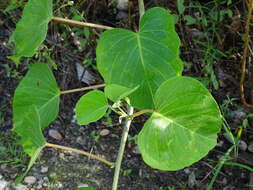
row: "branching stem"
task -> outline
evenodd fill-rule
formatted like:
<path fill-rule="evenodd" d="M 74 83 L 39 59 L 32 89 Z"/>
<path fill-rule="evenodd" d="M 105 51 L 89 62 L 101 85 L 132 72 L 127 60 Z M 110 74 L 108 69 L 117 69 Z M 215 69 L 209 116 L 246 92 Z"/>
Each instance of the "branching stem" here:
<path fill-rule="evenodd" d="M 117 190 L 117 188 L 120 172 L 121 165 L 123 157 L 125 147 L 128 135 L 129 130 L 131 123 L 132 120 L 128 118 L 126 118 L 126 120 L 124 124 L 124 127 L 122 135 L 121 140 L 120 146 L 117 158 L 115 165 L 115 170 L 114 174 L 112 190 Z M 129 115 L 132 115 L 133 113 L 133 107 L 128 106 L 128 110 L 127 114 Z"/>
<path fill-rule="evenodd" d="M 248 12 L 247 19 L 245 27 L 245 38 L 243 54 L 241 70 L 240 86 L 240 90 L 241 100 L 244 105 L 249 108 L 253 108 L 253 105 L 252 105 L 248 103 L 247 102 L 245 98 L 244 89 L 244 82 L 246 70 L 246 66 L 248 51 L 249 41 L 250 35 L 249 37 L 250 31 L 250 26 L 252 11 L 253 7 L 252 2 L 249 2 L 248 7 Z M 250 95 L 253 96 L 253 94 Z"/>
<path fill-rule="evenodd" d="M 90 158 L 95 159 L 104 163 L 108 165 L 109 166 L 113 167 L 114 165 L 114 163 L 108 161 L 100 157 L 90 153 L 76 149 L 75 149 L 68 147 L 54 144 L 48 143 L 47 142 L 45 146 L 48 147 L 60 149 L 73 152 L 84 155 Z"/>
<path fill-rule="evenodd" d="M 77 92 L 89 90 L 96 89 L 100 88 L 105 87 L 105 84 L 98 84 L 100 85 L 96 85 L 80 88 L 68 90 L 62 91 L 61 90 L 60 94 L 65 94 Z"/>
<path fill-rule="evenodd" d="M 106 30 L 113 29 L 113 27 L 105 26 L 106 25 L 93 24 L 95 23 L 82 22 L 73 20 L 60 17 L 54 17 L 53 16 L 52 21 L 55 22 L 68 25 L 71 26 L 80 28 L 89 27 L 102 29 Z"/>

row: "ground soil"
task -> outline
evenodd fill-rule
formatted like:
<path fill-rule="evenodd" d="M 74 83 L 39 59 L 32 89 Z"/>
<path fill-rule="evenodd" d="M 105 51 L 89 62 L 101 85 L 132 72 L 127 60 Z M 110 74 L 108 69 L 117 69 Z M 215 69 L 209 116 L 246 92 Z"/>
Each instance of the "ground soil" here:
<path fill-rule="evenodd" d="M 160 171 L 151 168 L 144 163 L 132 138 L 128 141 L 122 165 L 122 171 L 119 184 L 119 190 L 158 190 L 173 187 L 177 189 L 205 189 L 215 172 L 216 165 L 232 144 L 224 137 L 224 132 L 220 132 L 218 140 L 218 145 L 203 159 L 189 167 L 179 171 L 171 172 Z M 37 189 L 74 190 L 79 184 L 86 184 L 100 190 L 107 190 L 111 188 L 114 169 L 94 160 L 76 154 L 49 148 L 45 148 L 34 166 L 27 175 L 33 176 L 38 180 L 32 185 L 24 185 L 29 189 Z M 48 142 L 89 151 L 95 154 L 101 155 L 108 160 L 115 161 L 121 137 L 122 128 L 116 116 L 111 114 L 112 122 L 108 117 L 86 126 L 80 126 L 75 123 L 73 107 L 83 92 L 75 94 L 68 94 L 61 97 L 60 113 L 56 120 L 43 132 Z M 7 58 L 13 52 L 13 47 L 8 41 L 15 27 L 15 23 L 20 14 L 21 10 L 16 10 L 10 13 L 0 12 L 0 111 L 2 115 L 0 125 L 0 136 L 5 138 L 0 138 L 0 148 L 4 147 L 6 152 L 11 145 L 17 152 L 22 150 L 16 143 L 15 134 L 11 131 L 12 125 L 12 116 L 11 103 L 14 92 L 19 82 L 26 72 L 29 65 L 37 60 L 44 61 L 52 65 L 43 55 L 45 49 L 41 48 L 39 57 L 32 59 L 23 59 L 21 65 L 17 68 L 13 62 Z M 90 30 L 90 38 L 86 47 L 79 51 L 69 28 L 66 39 L 62 40 L 58 35 L 67 29 L 51 23 L 45 44 L 51 49 L 50 55 L 57 65 L 57 69 L 54 73 L 61 89 L 72 89 L 88 85 L 78 80 L 75 63 L 82 63 L 89 52 L 89 58 L 95 58 L 97 35 L 103 31 L 96 30 L 96 32 Z M 135 30 L 137 29 L 138 11 L 136 3 L 132 2 L 129 15 L 126 19 L 116 20 L 117 11 L 114 6 L 104 7 L 109 3 L 105 1 L 89 1 L 81 6 L 86 12 L 88 21 L 117 27 L 129 28 Z M 234 98 L 239 98 L 238 65 L 234 64 L 239 58 L 221 59 L 214 66 L 216 75 L 221 85 L 218 90 L 210 89 L 219 104 L 222 105 L 227 97 Z M 250 189 L 251 182 L 250 178 L 251 174 L 248 170 L 232 166 L 224 166 L 215 182 L 213 189 L 239 190 Z M 186 47 L 193 42 L 193 37 L 189 31 L 194 28 L 186 27 L 182 24 L 178 24 L 177 29 L 182 41 L 182 59 L 189 64 L 184 71 L 187 76 L 203 77 L 202 66 L 199 61 L 202 56 L 191 51 Z M 20 154 L 9 155 L 13 160 L 4 162 L 0 157 L 0 174 L 6 181 L 11 182 L 23 172 L 28 161 L 28 157 Z M 233 104 L 226 107 L 229 114 L 226 116 L 233 132 L 237 132 L 237 128 L 241 123 L 243 118 L 248 112 L 237 99 Z M 253 166 L 252 152 L 239 150 L 239 156 L 234 161 Z M 146 3 L 147 8 L 155 6 L 160 6 L 167 8 L 176 13 L 176 4 L 164 1 L 151 1 Z M 134 137 L 140 130 L 146 118 L 143 117 L 132 123 L 129 137 Z M 226 33 L 223 50 L 239 37 L 234 34 Z M 248 129 L 243 135 L 244 142 L 249 145 L 252 138 L 252 129 Z M 102 79 L 93 67 L 89 67 L 89 71 L 95 76 L 94 84 L 102 83 Z M 59 140 L 52 138 L 48 133 L 50 129 L 55 129 L 64 137 Z M 99 136 L 101 130 L 107 129 L 111 132 L 105 136 Z M 237 50 L 241 52 L 241 40 L 233 45 Z M 49 168 L 45 173 L 41 170 L 45 167 Z M 224 24 L 230 25 L 231 20 Z M 193 45 L 193 49 L 198 47 Z M 219 76 L 219 72 L 224 75 Z M 19 161 L 14 162 L 14 158 Z"/>

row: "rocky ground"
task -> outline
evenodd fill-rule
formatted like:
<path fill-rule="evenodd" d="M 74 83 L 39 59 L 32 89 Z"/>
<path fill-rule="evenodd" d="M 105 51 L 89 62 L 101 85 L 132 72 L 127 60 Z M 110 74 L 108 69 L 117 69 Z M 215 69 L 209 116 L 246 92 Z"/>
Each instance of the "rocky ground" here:
<path fill-rule="evenodd" d="M 38 60 L 57 64 L 57 68 L 54 72 L 61 89 L 71 89 L 99 83 L 103 81 L 95 69 L 95 48 L 100 30 L 89 30 L 89 36 L 84 46 L 80 45 L 80 35 L 74 29 L 61 27 L 51 23 L 48 35 L 45 44 L 48 48 L 42 47 L 35 58 L 22 60 L 22 64 L 17 68 L 13 62 L 7 58 L 13 52 L 13 45 L 9 43 L 9 39 L 22 10 L 17 9 L 5 14 L 0 8 L 0 190 L 12 189 L 17 190 L 33 189 L 52 190 L 73 190 L 79 186 L 91 186 L 101 190 L 110 190 L 114 170 L 102 163 L 74 153 L 48 148 L 44 149 L 41 155 L 20 185 L 13 185 L 15 178 L 24 172 L 28 162 L 28 156 L 23 153 L 21 147 L 17 144 L 18 138 L 11 130 L 12 126 L 12 117 L 11 102 L 15 89 L 27 70 L 29 63 Z M 217 32 L 221 34 L 223 42 L 218 48 L 227 52 L 230 46 L 234 47 L 230 57 L 221 57 L 213 62 L 213 73 L 217 78 L 219 89 L 212 87 L 211 74 L 203 69 L 205 67 L 202 53 L 195 53 L 193 49 L 204 48 L 194 43 L 194 39 L 204 33 L 197 25 L 186 25 L 182 23 L 177 23 L 177 30 L 182 40 L 182 58 L 187 64 L 185 68 L 185 74 L 199 78 L 208 87 L 218 102 L 231 129 L 235 135 L 250 111 L 244 108 L 239 100 L 239 58 L 233 55 L 242 51 L 242 41 L 239 35 L 230 31 L 224 26 L 231 27 L 237 19 L 232 17 L 221 22 Z M 119 185 L 119 190 L 148 190 L 191 189 L 206 189 L 215 173 L 218 164 L 232 144 L 223 129 L 219 135 L 217 146 L 203 159 L 191 166 L 182 170 L 174 172 L 159 171 L 151 168 L 144 163 L 139 152 L 135 142 L 135 136 L 140 130 L 146 118 L 144 117 L 139 119 L 132 124 L 124 157 Z M 43 132 L 48 142 L 88 151 L 101 156 L 111 161 L 115 161 L 121 137 L 122 127 L 115 115 L 108 113 L 106 117 L 95 123 L 85 126 L 76 125 L 73 110 L 75 103 L 83 93 L 62 95 L 59 117 Z M 96 2 L 91 0 L 81 4 L 79 8 L 85 11 L 87 20 L 91 22 L 137 30 L 138 11 L 136 3 L 132 2 L 129 14 L 125 12 L 118 12 L 114 4 L 108 5 L 107 1 Z M 234 166 L 224 165 L 215 181 L 213 189 L 236 190 L 253 189 L 253 174 L 245 168 Z M 232 161 L 243 164 L 249 167 L 253 165 L 253 137 L 252 128 L 249 123 L 244 130 L 238 150 L 238 154 L 231 154 Z M 170 9 L 173 13 L 177 13 L 176 4 L 165 1 L 154 1 L 146 2 L 146 8 L 159 6 Z M 242 3 L 234 3 L 229 7 L 235 16 L 244 9 Z M 86 78 L 82 79 L 78 76 L 79 68 L 84 63 L 89 63 L 88 67 L 82 68 Z M 243 31 L 243 21 L 237 30 L 238 34 Z M 66 8 L 62 10 L 67 16 L 70 9 Z M 241 17 L 245 19 L 245 14 L 241 13 Z M 189 10 L 190 14 L 195 10 Z"/>

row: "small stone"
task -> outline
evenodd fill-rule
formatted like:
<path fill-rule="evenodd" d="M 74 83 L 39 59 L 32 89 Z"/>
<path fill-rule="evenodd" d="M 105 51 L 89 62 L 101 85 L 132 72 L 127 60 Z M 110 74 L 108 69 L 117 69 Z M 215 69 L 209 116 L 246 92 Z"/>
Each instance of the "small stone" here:
<path fill-rule="evenodd" d="M 127 10 L 128 8 L 128 0 L 119 0 L 117 5 L 117 9 L 122 10 Z"/>
<path fill-rule="evenodd" d="M 227 183 L 227 179 L 225 178 L 223 178 L 222 183 L 224 185 L 228 184 Z"/>
<path fill-rule="evenodd" d="M 24 182 L 27 184 L 31 185 L 35 183 L 37 179 L 33 176 L 28 176 L 24 178 Z"/>
<path fill-rule="evenodd" d="M 253 142 L 250 142 L 249 146 L 248 147 L 248 151 L 252 153 L 253 153 Z"/>
<path fill-rule="evenodd" d="M 225 142 L 221 140 L 219 141 L 218 142 L 216 146 L 218 147 L 222 147 L 224 143 Z"/>
<path fill-rule="evenodd" d="M 57 130 L 51 129 L 49 131 L 49 136 L 57 140 L 62 140 L 63 138 L 61 134 L 57 131 Z"/>
<path fill-rule="evenodd" d="M 104 129 L 100 131 L 99 135 L 103 136 L 107 136 L 110 132 L 108 129 Z"/>
<path fill-rule="evenodd" d="M 134 154 L 140 154 L 140 152 L 138 146 L 135 146 L 132 151 Z"/>
<path fill-rule="evenodd" d="M 8 182 L 4 180 L 0 180 L 0 189 L 3 190 L 6 188 L 7 188 L 7 187 L 9 183 Z"/>
<path fill-rule="evenodd" d="M 79 183 L 78 188 L 85 187 L 90 187 L 86 184 L 80 184 Z"/>
<path fill-rule="evenodd" d="M 79 80 L 89 85 L 96 83 L 96 78 L 94 74 L 93 75 L 92 71 L 85 69 L 84 66 L 78 63 L 76 63 L 76 69 L 78 77 Z"/>
<path fill-rule="evenodd" d="M 16 190 L 28 190 L 28 188 L 24 185 L 20 184 L 19 185 L 12 187 Z"/>
<path fill-rule="evenodd" d="M 49 178 L 47 177 L 43 177 L 43 181 L 45 182 L 49 182 Z"/>
<path fill-rule="evenodd" d="M 38 189 L 41 189 L 43 186 L 43 180 L 39 180 L 37 184 L 39 184 L 35 187 Z"/>
<path fill-rule="evenodd" d="M 191 172 L 189 168 L 185 168 L 184 171 L 186 174 L 190 174 Z"/>
<path fill-rule="evenodd" d="M 238 145 L 239 149 L 243 150 L 241 151 L 246 151 L 247 149 L 247 143 L 245 141 L 241 140 L 240 140 Z"/>
<path fill-rule="evenodd" d="M 80 137 L 77 137 L 76 142 L 77 143 L 81 145 L 85 145 L 86 143 L 86 142 L 82 136 L 78 136 Z"/>
<path fill-rule="evenodd" d="M 7 164 L 2 164 L 0 168 L 2 169 L 0 170 L 5 170 L 7 168 Z"/>
<path fill-rule="evenodd" d="M 119 11 L 117 15 L 116 14 L 116 19 L 119 20 L 124 20 L 128 19 L 128 14 L 127 13 L 123 11 Z"/>
<path fill-rule="evenodd" d="M 44 166 L 42 167 L 41 168 L 40 172 L 43 173 L 47 173 L 48 171 L 48 167 Z"/>
<path fill-rule="evenodd" d="M 3 177 L 0 173 L 0 181 Z"/>
<path fill-rule="evenodd" d="M 12 173 L 11 175 L 10 173 L 10 178 L 13 179 L 15 179 L 18 175 L 18 173 Z"/>
<path fill-rule="evenodd" d="M 191 188 L 193 188 L 197 182 L 196 179 L 195 173 L 193 171 L 188 177 L 188 186 Z"/>

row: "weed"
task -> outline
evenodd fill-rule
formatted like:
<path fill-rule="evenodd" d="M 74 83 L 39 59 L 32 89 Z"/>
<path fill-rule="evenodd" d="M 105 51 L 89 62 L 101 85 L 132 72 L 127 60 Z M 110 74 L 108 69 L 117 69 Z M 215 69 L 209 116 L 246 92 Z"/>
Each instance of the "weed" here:
<path fill-rule="evenodd" d="M 128 176 L 132 173 L 132 169 L 125 169 L 127 170 L 123 170 L 123 174 L 124 176 Z"/>
<path fill-rule="evenodd" d="M 10 167 L 15 168 L 25 167 L 25 164 L 28 158 L 26 154 L 24 153 L 22 148 L 21 146 L 16 144 L 15 142 L 19 141 L 21 139 L 11 132 L 5 132 L 5 135 L 1 135 L 0 138 L 0 164 L 5 163 L 9 164 Z"/>
<path fill-rule="evenodd" d="M 221 23 L 224 22 L 224 19 L 231 18 L 233 14 L 229 7 L 222 10 L 220 4 L 232 5 L 226 1 L 217 0 L 213 0 L 205 3 L 198 1 L 191 2 L 189 6 L 184 6 L 179 12 L 185 23 L 189 25 L 193 25 L 201 31 L 201 35 L 193 38 L 193 40 L 195 47 L 193 51 L 197 53 L 202 56 L 199 61 L 201 64 L 201 69 L 202 67 L 201 73 L 205 73 L 204 74 L 201 79 L 204 84 L 208 87 L 213 87 L 216 91 L 219 87 L 219 83 L 216 77 L 215 72 L 215 66 L 218 65 L 220 60 L 227 57 L 227 52 L 223 52 L 219 47 L 222 42 L 222 37 L 219 33 Z M 191 9 L 192 11 L 192 15 L 189 15 Z"/>

